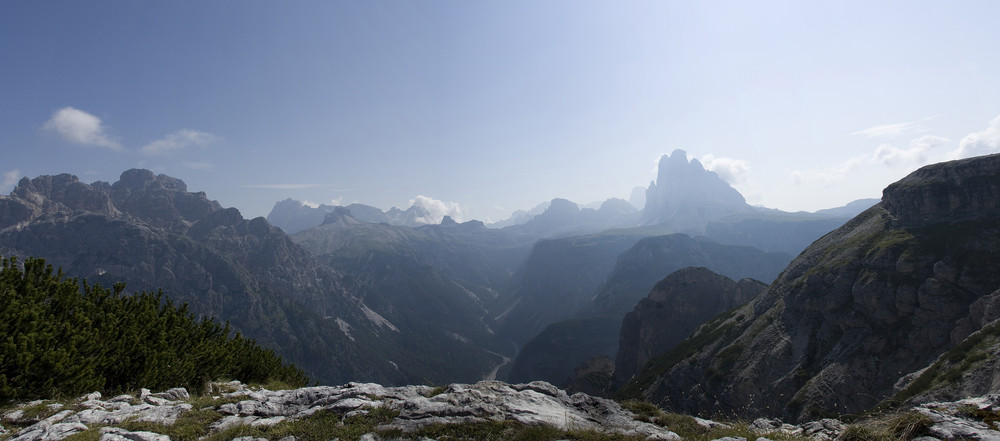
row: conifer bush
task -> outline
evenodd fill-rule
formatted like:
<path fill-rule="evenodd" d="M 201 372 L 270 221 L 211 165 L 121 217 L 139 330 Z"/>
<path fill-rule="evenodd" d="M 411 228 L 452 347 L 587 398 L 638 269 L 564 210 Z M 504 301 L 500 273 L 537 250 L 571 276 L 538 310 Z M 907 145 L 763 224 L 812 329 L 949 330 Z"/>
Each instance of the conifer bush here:
<path fill-rule="evenodd" d="M 117 284 L 111 289 L 70 278 L 41 259 L 30 258 L 21 263 L 12 257 L 3 259 L 0 271 L 0 402 L 15 400 L 73 396 L 97 390 L 112 393 L 134 390 L 143 387 L 156 390 L 177 387 L 199 390 L 206 382 L 222 378 L 234 378 L 246 382 L 278 381 L 295 386 L 305 385 L 309 379 L 294 365 L 286 364 L 273 352 L 210 318 L 196 319 L 185 304 L 177 306 L 161 293 L 124 294 L 125 284 Z"/>

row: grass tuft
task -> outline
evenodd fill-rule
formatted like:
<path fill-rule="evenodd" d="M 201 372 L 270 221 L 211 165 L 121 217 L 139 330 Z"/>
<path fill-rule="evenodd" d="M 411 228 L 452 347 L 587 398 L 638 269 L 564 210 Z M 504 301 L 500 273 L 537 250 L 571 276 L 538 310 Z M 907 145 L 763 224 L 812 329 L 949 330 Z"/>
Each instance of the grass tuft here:
<path fill-rule="evenodd" d="M 168 435 L 172 440 L 185 441 L 194 441 L 208 434 L 210 425 L 223 417 L 215 409 L 194 409 L 180 415 L 173 425 L 133 420 L 124 422 L 121 427 L 130 431 L 146 431 Z"/>

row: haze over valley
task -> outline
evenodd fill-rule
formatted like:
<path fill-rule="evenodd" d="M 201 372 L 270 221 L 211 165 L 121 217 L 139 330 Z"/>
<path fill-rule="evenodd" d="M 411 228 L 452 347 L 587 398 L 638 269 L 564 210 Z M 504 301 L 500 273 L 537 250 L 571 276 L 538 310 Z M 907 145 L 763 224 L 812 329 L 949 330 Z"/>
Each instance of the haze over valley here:
<path fill-rule="evenodd" d="M 1000 439 L 1000 107 L 998 6 L 991 3 L 616 2 L 222 3 L 77 2 L 0 2 L 0 291 L 0 441 L 258 441 L 526 439 L 745 441 L 936 441 Z"/>

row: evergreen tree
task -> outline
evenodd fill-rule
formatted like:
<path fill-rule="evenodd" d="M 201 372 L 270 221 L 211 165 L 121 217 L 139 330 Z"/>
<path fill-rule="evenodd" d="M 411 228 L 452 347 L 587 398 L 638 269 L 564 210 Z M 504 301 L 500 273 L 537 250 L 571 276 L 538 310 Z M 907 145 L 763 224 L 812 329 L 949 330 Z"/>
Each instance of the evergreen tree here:
<path fill-rule="evenodd" d="M 309 381 L 300 369 L 283 363 L 280 357 L 210 318 L 196 319 L 185 305 L 176 306 L 160 292 L 126 295 L 124 283 L 115 284 L 111 290 L 66 276 L 41 259 L 30 258 L 19 264 L 16 258 L 3 258 L 0 273 L 0 402 L 16 399 L 31 399 L 80 394 L 96 390 L 113 393 L 140 388 L 161 389 L 180 386 L 197 389 L 208 381 L 226 377 L 248 382 L 280 381 L 293 385 L 305 385 Z"/>

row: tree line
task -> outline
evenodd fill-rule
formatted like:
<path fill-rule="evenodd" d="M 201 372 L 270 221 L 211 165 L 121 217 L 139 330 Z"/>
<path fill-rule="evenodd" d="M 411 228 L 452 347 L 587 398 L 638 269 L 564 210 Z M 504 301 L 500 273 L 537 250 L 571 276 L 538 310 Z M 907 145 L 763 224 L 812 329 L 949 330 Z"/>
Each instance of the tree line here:
<path fill-rule="evenodd" d="M 155 390 L 177 387 L 199 390 L 209 381 L 227 378 L 250 383 L 279 381 L 295 387 L 308 384 L 308 377 L 294 365 L 286 364 L 271 350 L 260 347 L 253 341 L 210 318 L 197 319 L 184 304 L 176 305 L 161 292 L 125 294 L 125 285 L 119 282 L 110 289 L 66 276 L 41 259 L 30 258 L 21 263 L 13 257 L 3 258 L 0 273 L 0 401 L 72 396 L 94 391 L 113 393 L 138 390 L 141 386 Z"/>

